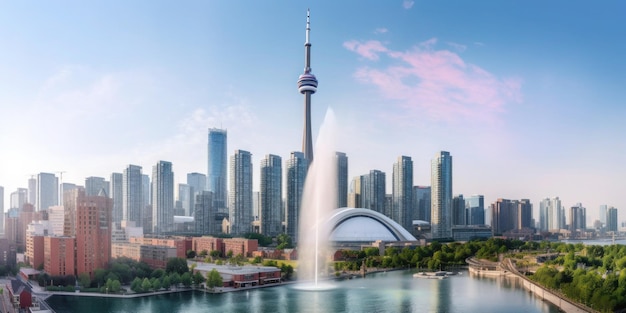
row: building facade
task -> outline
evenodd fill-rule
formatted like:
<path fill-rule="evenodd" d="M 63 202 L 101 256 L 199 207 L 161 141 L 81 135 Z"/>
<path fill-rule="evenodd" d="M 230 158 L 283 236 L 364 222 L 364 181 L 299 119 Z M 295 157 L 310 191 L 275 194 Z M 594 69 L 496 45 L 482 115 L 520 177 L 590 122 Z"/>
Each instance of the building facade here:
<path fill-rule="evenodd" d="M 412 230 L 413 211 L 412 202 L 413 198 L 412 194 L 413 188 L 413 163 L 411 158 L 407 156 L 399 156 L 397 161 L 393 166 L 392 181 L 393 179 L 392 190 L 392 199 L 393 203 L 392 210 L 392 214 L 391 218 L 408 230 Z"/>
<path fill-rule="evenodd" d="M 54 174 L 48 173 L 40 173 L 37 175 L 36 198 L 35 211 L 47 210 L 47 208 L 51 206 L 58 205 L 59 195 L 58 189 L 59 187 L 59 183 L 58 179 Z"/>
<path fill-rule="evenodd" d="M 379 170 L 370 170 L 369 175 L 364 175 L 362 192 L 361 196 L 361 200 L 363 207 L 380 213 L 390 218 L 392 218 L 390 210 L 384 208 L 391 208 L 385 205 L 386 189 L 386 177 L 385 173 Z"/>
<path fill-rule="evenodd" d="M 336 152 L 335 156 L 336 160 L 337 168 L 337 208 L 348 207 L 348 158 L 346 154 L 342 152 Z"/>
<path fill-rule="evenodd" d="M 485 225 L 485 216 L 484 195 L 472 195 L 465 199 L 467 215 L 467 225 Z"/>
<path fill-rule="evenodd" d="M 160 161 L 155 165 L 153 166 L 152 177 L 152 232 L 156 234 L 173 231 L 174 201 L 174 174 L 172 170 L 172 163 L 167 161 Z"/>
<path fill-rule="evenodd" d="M 414 214 L 413 219 L 425 221 L 430 223 L 431 219 L 431 186 L 413 186 L 413 200 Z"/>
<path fill-rule="evenodd" d="M 448 238 L 452 238 L 452 202 L 453 198 L 452 187 L 452 157 L 449 152 L 441 151 L 431 160 L 431 233 L 433 239 Z"/>
<path fill-rule="evenodd" d="M 304 184 L 307 174 L 308 166 L 308 162 L 303 153 L 301 152 L 292 152 L 290 158 L 287 162 L 286 186 L 287 192 L 287 203 L 285 211 L 285 226 L 287 235 L 291 236 L 293 243 L 297 242 L 297 238 L 299 225 L 298 226 L 302 200 Z"/>
<path fill-rule="evenodd" d="M 123 173 L 112 173 L 110 180 L 110 193 L 109 195 L 112 199 L 113 208 L 112 209 L 112 218 L 113 222 L 119 224 L 123 219 L 123 184 Z"/>
<path fill-rule="evenodd" d="M 252 186 L 253 177 L 252 156 L 250 152 L 242 150 L 236 150 L 234 155 L 231 156 L 230 167 L 229 219 L 230 225 L 230 233 L 235 236 L 242 235 L 251 232 L 253 219 Z"/>
<path fill-rule="evenodd" d="M 227 211 L 228 200 L 227 185 L 227 131 L 223 129 L 210 128 L 208 134 L 208 160 L 207 177 L 206 190 L 213 192 L 214 207 L 219 211 Z"/>
<path fill-rule="evenodd" d="M 267 236 L 276 236 L 282 232 L 282 218 L 280 214 L 282 205 L 282 159 L 278 156 L 270 154 L 261 160 L 260 171 L 260 190 L 259 195 L 260 199 L 259 208 L 260 233 Z"/>
<path fill-rule="evenodd" d="M 123 219 L 125 221 L 133 222 L 137 227 L 143 227 L 143 211 L 144 207 L 142 179 L 142 166 L 130 165 L 123 171 L 123 191 L 122 193 L 123 199 L 122 203 Z"/>

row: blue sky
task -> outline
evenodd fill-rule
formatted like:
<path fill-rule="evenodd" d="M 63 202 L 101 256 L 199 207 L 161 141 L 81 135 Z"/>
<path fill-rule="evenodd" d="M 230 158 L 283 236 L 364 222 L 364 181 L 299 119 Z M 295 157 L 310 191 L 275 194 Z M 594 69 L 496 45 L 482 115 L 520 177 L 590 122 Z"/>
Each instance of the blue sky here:
<path fill-rule="evenodd" d="M 448 1 L 190 1 L 179 3 L 160 1 L 57 1 L 0 2 L 0 185 L 5 187 L 5 208 L 11 191 L 26 186 L 31 173 L 65 171 L 64 181 L 83 184 L 85 176 L 109 177 L 111 172 L 120 172 L 128 164 L 138 164 L 148 175 L 159 160 L 172 161 L 177 181 L 184 183 L 186 172 L 206 172 L 206 134 L 209 127 L 228 128 L 228 150 L 243 149 L 252 152 L 257 186 L 259 161 L 269 152 L 285 157 L 301 147 L 303 102 L 295 84 L 303 69 L 306 8 L 311 7 L 312 68 L 319 81 L 318 91 L 313 97 L 313 127 L 316 134 L 328 107 L 334 110 L 338 124 L 337 149 L 348 153 L 351 177 L 376 169 L 385 171 L 390 182 L 392 165 L 400 154 L 414 158 L 414 184 L 430 185 L 430 160 L 439 149 L 452 152 L 454 163 L 454 194 L 483 194 L 489 204 L 499 197 L 513 199 L 530 198 L 537 213 L 541 197 L 559 196 L 567 208 L 580 201 L 587 208 L 589 221 L 597 217 L 598 205 L 606 204 L 626 209 L 623 180 L 626 176 L 625 109 L 623 104 L 626 82 L 625 3 L 618 1 Z"/>

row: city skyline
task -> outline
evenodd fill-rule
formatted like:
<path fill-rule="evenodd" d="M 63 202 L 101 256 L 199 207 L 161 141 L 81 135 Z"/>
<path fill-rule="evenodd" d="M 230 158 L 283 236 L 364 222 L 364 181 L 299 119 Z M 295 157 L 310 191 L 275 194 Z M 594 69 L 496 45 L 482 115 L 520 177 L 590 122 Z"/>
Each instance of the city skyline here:
<path fill-rule="evenodd" d="M 626 5 L 612 0 L 595 6 L 583 2 L 463 3 L 449 6 L 409 1 L 384 3 L 320 2 L 311 7 L 315 52 L 313 56 L 314 72 L 325 79 L 311 109 L 314 141 L 327 107 L 332 107 L 339 122 L 337 148 L 350 158 L 349 179 L 377 168 L 391 176 L 394 159 L 403 154 L 414 159 L 414 185 L 430 184 L 430 156 L 440 150 L 450 151 L 455 157 L 454 191 L 465 195 L 482 194 L 488 204 L 499 198 L 532 200 L 536 219 L 540 200 L 558 196 L 566 209 L 579 202 L 586 208 L 589 221 L 599 218 L 598 207 L 605 204 L 623 211 L 626 201 L 620 197 L 620 180 L 626 173 L 622 160 L 626 153 L 626 144 L 620 137 L 626 130 L 620 119 L 626 112 L 619 102 L 626 64 L 622 59 L 626 45 L 615 38 L 623 38 L 620 15 Z M 4 186 L 6 208 L 9 193 L 27 186 L 31 174 L 64 172 L 62 181 L 80 184 L 88 177 L 107 177 L 133 163 L 147 169 L 160 160 L 170 160 L 175 166 L 175 184 L 184 183 L 185 174 L 206 170 L 206 130 L 215 127 L 229 129 L 229 156 L 238 148 L 251 152 L 255 166 L 266 153 L 286 158 L 301 147 L 302 97 L 296 90 L 296 77 L 302 73 L 302 33 L 307 4 L 283 2 L 275 6 L 253 3 L 192 3 L 174 8 L 164 2 L 123 4 L 72 4 L 62 12 L 54 4 L 4 3 L 0 10 L 0 29 L 16 30 L 1 36 L 0 43 L 7 48 L 0 52 L 0 83 L 7 87 L 0 92 L 3 121 L 1 127 L 0 186 Z M 251 84 L 246 77 L 265 77 Z"/>

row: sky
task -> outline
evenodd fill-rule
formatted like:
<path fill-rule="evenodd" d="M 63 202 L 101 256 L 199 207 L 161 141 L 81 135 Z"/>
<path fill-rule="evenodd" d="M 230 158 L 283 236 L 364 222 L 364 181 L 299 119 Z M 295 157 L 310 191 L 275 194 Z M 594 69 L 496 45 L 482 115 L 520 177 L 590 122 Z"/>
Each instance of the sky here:
<path fill-rule="evenodd" d="M 626 2 L 615 0 L 597 2 L 560 0 L 500 1 L 191 1 L 149 1 L 0 1 L 0 186 L 4 186 L 5 210 L 9 207 L 9 195 L 19 187 L 26 188 L 29 176 L 42 172 L 64 172 L 63 181 L 83 185 L 86 176 L 110 177 L 111 172 L 121 172 L 129 164 L 141 165 L 146 175 L 159 160 L 172 161 L 176 183 L 185 183 L 187 172 L 207 172 L 207 128 L 227 128 L 229 156 L 236 148 L 252 152 L 255 187 L 258 191 L 259 163 L 266 154 L 277 154 L 286 160 L 290 152 L 301 150 L 303 119 L 303 96 L 297 92 L 297 78 L 303 72 L 306 10 L 311 9 L 312 69 L 320 84 L 312 99 L 312 131 L 316 135 L 329 108 L 337 120 L 335 146 L 349 156 L 349 178 L 377 169 L 387 173 L 387 193 L 391 193 L 392 165 L 400 155 L 410 156 L 414 163 L 414 185 L 430 185 L 430 161 L 438 151 L 449 151 L 453 157 L 453 194 L 483 194 L 487 205 L 498 198 L 531 200 L 536 215 L 542 198 L 559 196 L 566 209 L 579 202 L 587 208 L 588 224 L 598 217 L 598 207 L 603 204 L 618 207 L 618 220 L 625 220 L 626 119 L 626 41 Z"/>

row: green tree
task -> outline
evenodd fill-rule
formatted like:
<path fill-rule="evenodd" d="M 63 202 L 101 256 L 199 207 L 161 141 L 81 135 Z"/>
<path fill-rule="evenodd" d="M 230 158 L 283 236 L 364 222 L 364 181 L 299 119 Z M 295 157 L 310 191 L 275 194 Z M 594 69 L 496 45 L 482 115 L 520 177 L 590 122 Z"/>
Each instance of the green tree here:
<path fill-rule="evenodd" d="M 80 286 L 84 288 L 89 288 L 91 283 L 91 280 L 88 273 L 83 272 L 85 273 L 81 273 L 78 278 L 79 280 Z"/>
<path fill-rule="evenodd" d="M 121 289 L 121 284 L 119 280 L 114 280 L 111 285 L 112 290 L 114 293 L 118 293 Z"/>
<path fill-rule="evenodd" d="M 206 279 L 205 278 L 199 271 L 196 271 L 193 276 L 193 284 L 196 285 L 200 285 L 205 282 Z"/>
<path fill-rule="evenodd" d="M 213 250 L 210 252 L 210 256 L 214 259 L 220 257 L 221 253 L 219 250 Z"/>
<path fill-rule="evenodd" d="M 162 287 L 166 289 L 169 289 L 171 285 L 171 280 L 169 276 L 164 276 L 162 280 Z"/>
<path fill-rule="evenodd" d="M 262 257 L 258 256 L 256 256 L 252 261 L 253 264 L 259 264 L 263 262 L 263 261 Z"/>
<path fill-rule="evenodd" d="M 132 281 L 131 286 L 131 290 L 135 292 L 141 292 L 142 290 L 142 280 L 138 277 L 137 277 Z"/>
<path fill-rule="evenodd" d="M 196 257 L 196 252 L 193 250 L 188 250 L 186 253 L 186 255 L 188 259 L 192 259 Z"/>
<path fill-rule="evenodd" d="M 203 258 L 207 256 L 208 255 L 208 251 L 205 249 L 206 250 L 202 250 L 199 255 L 199 256 Z"/>
<path fill-rule="evenodd" d="M 170 273 L 174 272 L 180 274 L 178 275 L 183 275 L 184 273 L 189 272 L 189 268 L 187 264 L 187 260 L 183 258 L 172 258 L 168 260 L 166 267 L 166 273 Z"/>
<path fill-rule="evenodd" d="M 223 281 L 221 276 L 217 270 L 216 269 L 212 269 L 211 271 L 207 273 L 207 287 L 211 289 L 213 289 L 216 287 L 222 287 L 223 285 Z"/>
<path fill-rule="evenodd" d="M 278 244 L 277 249 L 281 250 L 284 249 L 288 249 L 293 248 L 293 245 L 292 240 L 290 236 L 284 233 L 277 235 L 277 242 Z"/>
<path fill-rule="evenodd" d="M 152 283 L 152 289 L 153 287 L 154 291 L 156 291 L 160 290 L 162 286 L 161 287 L 161 283 L 160 279 L 154 279 L 154 281 Z"/>
<path fill-rule="evenodd" d="M 165 276 L 165 271 L 162 269 L 157 269 L 152 272 L 151 277 L 158 278 L 163 278 L 161 277 Z"/>
<path fill-rule="evenodd" d="M 181 278 L 179 274 L 177 273 L 171 273 L 169 276 L 169 278 L 172 286 L 177 287 L 180 282 L 181 284 Z"/>
<path fill-rule="evenodd" d="M 192 282 L 191 274 L 188 272 L 186 272 L 181 275 L 181 283 L 186 287 L 187 287 L 191 286 Z"/>
<path fill-rule="evenodd" d="M 150 290 L 152 287 L 152 285 L 149 279 L 148 278 L 144 278 L 141 287 L 142 291 L 146 292 Z"/>

